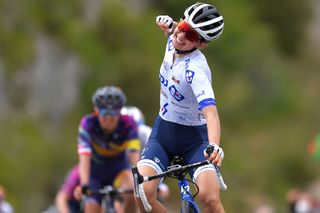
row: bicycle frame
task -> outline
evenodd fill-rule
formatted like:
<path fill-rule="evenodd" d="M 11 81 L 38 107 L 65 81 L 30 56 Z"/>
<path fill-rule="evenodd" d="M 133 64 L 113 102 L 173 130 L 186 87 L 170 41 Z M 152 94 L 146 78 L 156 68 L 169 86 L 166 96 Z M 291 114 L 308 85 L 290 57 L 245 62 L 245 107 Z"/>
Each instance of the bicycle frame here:
<path fill-rule="evenodd" d="M 184 201 L 185 201 L 192 205 L 194 209 L 195 209 L 197 213 L 200 213 L 200 209 L 196 202 L 195 201 L 192 195 L 191 196 L 191 191 L 189 186 L 188 181 L 184 180 L 178 180 L 178 185 L 180 190 L 181 200 Z M 182 206 L 181 208 L 183 208 Z M 182 212 L 182 209 L 181 210 Z"/>
<path fill-rule="evenodd" d="M 116 213 L 114 206 L 114 201 L 115 201 L 113 197 L 110 193 L 106 193 L 103 200 L 104 204 L 104 206 L 102 203 L 102 208 L 104 208 L 104 212 L 109 213 Z"/>

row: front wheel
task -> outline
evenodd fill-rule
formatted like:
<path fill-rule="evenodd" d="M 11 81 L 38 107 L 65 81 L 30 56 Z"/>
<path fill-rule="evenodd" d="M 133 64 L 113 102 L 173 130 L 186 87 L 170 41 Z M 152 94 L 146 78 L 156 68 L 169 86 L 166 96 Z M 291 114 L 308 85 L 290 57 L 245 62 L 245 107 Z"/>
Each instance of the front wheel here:
<path fill-rule="evenodd" d="M 184 213 L 199 213 L 194 206 L 195 205 L 191 205 L 193 204 L 185 200 L 182 200 L 181 203 L 181 211 L 179 212 Z"/>

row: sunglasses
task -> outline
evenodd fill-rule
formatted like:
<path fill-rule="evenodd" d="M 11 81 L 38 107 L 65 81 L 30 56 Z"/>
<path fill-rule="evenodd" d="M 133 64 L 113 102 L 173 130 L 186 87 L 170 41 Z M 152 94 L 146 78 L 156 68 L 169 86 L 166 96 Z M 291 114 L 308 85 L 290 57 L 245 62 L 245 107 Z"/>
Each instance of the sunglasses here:
<path fill-rule="evenodd" d="M 182 20 L 178 23 L 177 27 L 178 29 L 178 30 L 185 33 L 185 35 L 186 39 L 192 42 L 199 42 L 197 41 L 201 40 L 197 32 L 190 27 L 186 21 Z"/>
<path fill-rule="evenodd" d="M 120 115 L 120 111 L 118 110 L 111 110 L 103 109 L 99 109 L 98 113 L 99 113 L 100 116 L 116 116 Z"/>

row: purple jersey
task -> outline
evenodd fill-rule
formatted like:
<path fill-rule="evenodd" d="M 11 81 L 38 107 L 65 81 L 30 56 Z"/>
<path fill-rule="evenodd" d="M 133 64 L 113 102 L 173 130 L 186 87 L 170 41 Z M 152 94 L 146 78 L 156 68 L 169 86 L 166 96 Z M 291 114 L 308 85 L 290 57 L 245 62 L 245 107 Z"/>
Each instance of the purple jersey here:
<path fill-rule="evenodd" d="M 113 133 L 106 133 L 100 126 L 97 113 L 92 113 L 83 117 L 80 124 L 79 128 L 78 141 L 78 154 L 91 155 L 93 161 L 99 164 L 109 163 L 113 161 L 120 161 L 126 159 L 126 150 L 133 151 L 140 151 L 140 141 L 138 138 L 138 132 L 137 127 L 134 121 L 131 116 L 125 115 L 120 115 L 118 125 Z"/>
<path fill-rule="evenodd" d="M 73 193 L 75 189 L 78 185 L 80 185 L 79 167 L 79 166 L 77 165 L 76 165 L 69 171 L 65 179 L 63 184 L 59 190 L 65 192 L 70 200 L 75 200 L 74 194 Z"/>

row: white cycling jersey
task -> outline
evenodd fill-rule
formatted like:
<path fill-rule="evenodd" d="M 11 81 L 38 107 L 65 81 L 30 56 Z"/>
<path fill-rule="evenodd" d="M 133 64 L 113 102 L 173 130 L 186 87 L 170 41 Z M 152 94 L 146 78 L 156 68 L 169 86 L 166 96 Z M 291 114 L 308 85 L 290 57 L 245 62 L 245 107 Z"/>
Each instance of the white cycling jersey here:
<path fill-rule="evenodd" d="M 208 65 L 205 57 L 200 50 L 196 50 L 189 54 L 181 58 L 176 58 L 174 63 L 172 65 L 175 50 L 172 43 L 172 34 L 168 39 L 164 59 L 160 69 L 160 74 L 159 76 L 161 84 L 160 105 L 160 109 L 159 114 L 162 119 L 172 122 L 184 125 L 191 126 L 204 125 L 206 121 L 201 110 L 207 106 L 216 104 L 214 94 L 211 83 L 211 71 Z"/>

